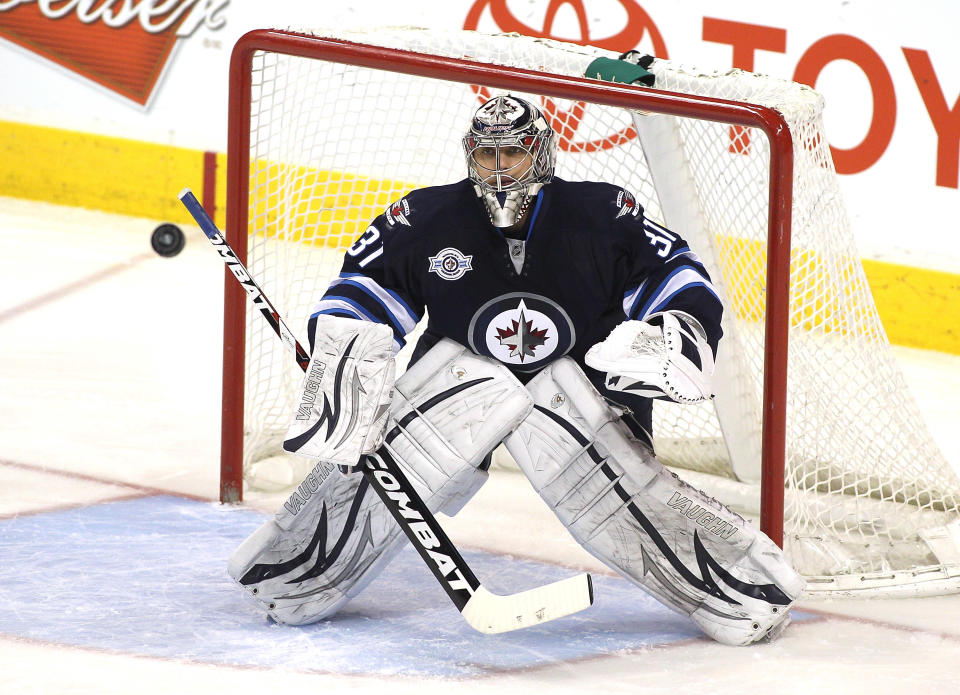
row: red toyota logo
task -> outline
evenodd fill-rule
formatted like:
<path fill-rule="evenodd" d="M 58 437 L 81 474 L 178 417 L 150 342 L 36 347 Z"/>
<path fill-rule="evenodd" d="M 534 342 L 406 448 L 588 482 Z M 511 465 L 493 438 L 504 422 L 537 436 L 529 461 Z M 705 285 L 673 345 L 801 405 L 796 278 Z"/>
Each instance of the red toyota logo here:
<path fill-rule="evenodd" d="M 482 12 L 489 8 L 491 16 L 499 29 L 504 32 L 515 32 L 535 38 L 552 38 L 569 41 L 569 39 L 552 36 L 553 25 L 558 11 L 562 5 L 570 5 L 577 16 L 581 38 L 572 42 L 582 45 L 590 45 L 622 53 L 635 48 L 648 34 L 654 47 L 654 53 L 661 58 L 668 58 L 668 53 L 660 31 L 644 9 L 630 0 L 619 0 L 626 12 L 627 18 L 625 26 L 614 35 L 600 38 L 591 37 L 584 0 L 550 0 L 545 14 L 543 30 L 539 30 L 525 24 L 510 13 L 506 0 L 477 0 L 468 12 L 464 25 L 464 29 L 477 30 Z M 575 141 L 575 136 L 585 110 L 585 102 L 575 102 L 570 110 L 561 110 L 553 99 L 542 97 L 542 103 L 544 115 L 558 136 L 558 146 L 562 151 L 588 152 L 615 147 L 637 136 L 633 127 L 628 127 L 598 140 Z M 491 97 L 488 88 L 474 85 L 473 88 L 482 103 Z"/>

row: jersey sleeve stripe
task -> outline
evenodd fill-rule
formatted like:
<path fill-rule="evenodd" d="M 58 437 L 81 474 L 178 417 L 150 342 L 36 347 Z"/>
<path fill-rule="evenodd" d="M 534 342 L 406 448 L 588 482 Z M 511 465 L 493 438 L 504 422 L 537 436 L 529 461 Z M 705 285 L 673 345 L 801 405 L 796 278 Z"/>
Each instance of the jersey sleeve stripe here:
<path fill-rule="evenodd" d="M 670 256 L 664 261 L 667 263 L 681 259 L 686 259 L 690 262 L 698 264 L 702 267 L 704 265 L 701 258 L 687 246 L 683 246 L 673 250 Z"/>
<path fill-rule="evenodd" d="M 351 298 L 337 295 L 325 295 L 323 299 L 314 307 L 314 314 L 319 313 L 324 309 L 331 308 L 347 308 L 358 314 L 361 319 L 377 323 L 385 323 L 379 319 L 367 309 Z"/>
<path fill-rule="evenodd" d="M 404 325 L 379 298 L 372 294 L 367 288 L 355 283 L 344 281 L 333 284 L 327 291 L 323 298 L 336 298 L 350 302 L 354 305 L 363 308 L 366 314 L 372 317 L 374 321 L 391 326 L 395 334 L 401 337 L 408 333 L 407 326 L 411 325 L 409 321 Z"/>
<path fill-rule="evenodd" d="M 334 307 L 319 310 L 314 312 L 310 317 L 311 319 L 323 314 L 327 314 L 345 316 L 349 318 L 360 320 L 369 320 L 359 314 L 351 308 L 349 308 L 343 303 L 346 306 L 333 308 Z"/>
<path fill-rule="evenodd" d="M 699 256 L 684 245 L 674 251 L 672 255 L 664 261 L 664 266 L 661 270 L 661 274 L 666 273 L 667 280 L 680 270 L 685 268 L 700 274 L 706 282 L 710 283 L 708 275 Z M 651 284 L 651 279 L 657 283 L 658 277 L 647 278 L 636 287 L 628 289 L 623 296 L 623 310 L 625 315 L 630 317 L 635 315 L 638 304 L 648 295 L 647 291 Z"/>
<path fill-rule="evenodd" d="M 632 290 L 628 290 L 624 295 L 623 305 L 623 309 L 626 316 L 631 317 L 634 306 L 646 285 L 646 282 L 642 283 L 636 288 Z"/>
<path fill-rule="evenodd" d="M 677 254 L 668 259 L 668 261 L 675 261 L 682 260 L 688 264 L 695 264 L 699 269 L 703 269 L 705 272 L 705 266 L 701 258 L 695 253 L 689 250 Z"/>
<path fill-rule="evenodd" d="M 364 274 L 358 273 L 341 272 L 339 278 L 356 280 L 359 278 L 363 278 L 375 284 L 381 291 L 385 292 L 402 306 L 404 310 L 414 321 L 418 323 L 422 317 L 413 310 L 405 299 L 400 294 L 393 290 L 380 286 L 376 281 Z"/>
<path fill-rule="evenodd" d="M 313 319 L 322 314 L 347 315 L 354 319 L 377 323 L 383 323 L 355 304 L 348 298 L 338 298 L 327 296 L 315 306 L 310 318 Z M 406 344 L 402 337 L 398 337 L 394 330 L 393 351 L 395 356 Z"/>
<path fill-rule="evenodd" d="M 662 299 L 658 304 L 647 311 L 638 319 L 643 321 L 648 317 L 659 312 L 669 309 L 669 305 L 677 295 L 696 287 L 703 287 L 712 295 L 716 297 L 712 287 L 704 282 L 695 282 L 683 286 Z"/>
<path fill-rule="evenodd" d="M 673 271 L 657 288 L 654 292 L 650 294 L 639 310 L 635 311 L 634 317 L 642 321 L 649 315 L 663 309 L 666 303 L 679 292 L 689 287 L 702 286 L 720 301 L 716 291 L 712 284 L 701 272 L 691 266 L 681 266 Z"/>
<path fill-rule="evenodd" d="M 397 293 L 382 287 L 374 280 L 361 274 L 342 273 L 340 277 L 331 283 L 330 287 L 340 283 L 347 283 L 361 287 L 377 300 L 395 317 L 404 334 L 409 333 L 421 319 Z"/>

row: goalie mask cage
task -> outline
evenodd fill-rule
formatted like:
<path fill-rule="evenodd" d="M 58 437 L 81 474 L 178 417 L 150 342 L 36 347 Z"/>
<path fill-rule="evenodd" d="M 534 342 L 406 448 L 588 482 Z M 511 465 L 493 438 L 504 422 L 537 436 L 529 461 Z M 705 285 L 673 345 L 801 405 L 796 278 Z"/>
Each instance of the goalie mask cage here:
<path fill-rule="evenodd" d="M 657 78 L 654 90 L 583 77 L 594 58 L 618 56 L 599 49 L 529 37 L 411 29 L 385 29 L 351 33 L 254 31 L 239 39 L 230 67 L 227 229 L 229 243 L 302 340 L 311 308 L 339 271 L 342 254 L 382 210 L 413 188 L 457 181 L 467 175 L 459 139 L 483 98 L 509 91 L 539 103 L 558 135 L 557 175 L 568 180 L 603 180 L 633 191 L 649 217 L 682 234 L 704 261 L 726 305 L 713 401 L 690 406 L 656 403 L 654 425 L 657 456 L 693 483 L 743 512 L 759 506 L 762 529 L 784 547 L 814 593 L 915 595 L 960 589 L 960 483 L 929 435 L 893 357 L 866 282 L 840 195 L 822 123 L 822 97 L 805 86 L 743 72 L 709 73 L 657 59 L 650 68 Z M 226 278 L 221 500 L 238 501 L 244 485 L 256 487 L 258 465 L 299 465 L 279 449 L 303 375 L 232 278 Z M 397 360 L 401 363 L 417 337 L 413 335 Z"/>

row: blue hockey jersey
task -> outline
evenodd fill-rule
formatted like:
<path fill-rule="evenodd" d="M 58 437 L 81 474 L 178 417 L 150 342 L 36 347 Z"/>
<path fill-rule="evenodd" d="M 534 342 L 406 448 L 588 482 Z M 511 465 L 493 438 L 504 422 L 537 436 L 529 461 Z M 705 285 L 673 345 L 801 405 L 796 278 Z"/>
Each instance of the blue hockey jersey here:
<path fill-rule="evenodd" d="M 324 313 L 383 323 L 392 327 L 397 351 L 427 310 L 428 323 L 413 360 L 444 336 L 505 364 L 524 382 L 552 361 L 566 355 L 576 360 L 603 394 L 634 411 L 627 423 L 637 436 L 648 438 L 651 406 L 647 399 L 604 389 L 602 375 L 583 364 L 585 352 L 625 319 L 643 319 L 666 309 L 681 310 L 700 320 L 715 354 L 720 335 L 721 302 L 701 261 L 680 236 L 645 217 L 641 206 L 629 192 L 605 182 L 567 182 L 556 177 L 536 196 L 521 239 L 508 238 L 492 225 L 469 180 L 412 191 L 376 218 L 346 253 L 340 276 L 333 281 L 315 308 L 308 328 L 311 346 L 315 336 L 315 317 Z"/>

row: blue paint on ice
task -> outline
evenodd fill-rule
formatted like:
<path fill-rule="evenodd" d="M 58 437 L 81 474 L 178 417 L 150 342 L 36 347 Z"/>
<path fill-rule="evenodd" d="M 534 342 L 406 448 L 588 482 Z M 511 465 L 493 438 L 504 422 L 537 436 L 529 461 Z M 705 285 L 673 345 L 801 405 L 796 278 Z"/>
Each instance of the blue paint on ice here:
<path fill-rule="evenodd" d="M 477 634 L 464 622 L 413 550 L 408 546 L 374 582 L 333 619 L 305 627 L 278 626 L 261 614 L 226 576 L 226 560 L 233 548 L 267 518 L 261 513 L 166 496 L 157 496 L 0 521 L 0 632 L 57 643 L 153 656 L 217 663 L 342 673 L 461 677 L 487 672 L 527 668 L 698 637 L 700 633 L 688 620 L 669 611 L 621 578 L 594 576 L 596 605 L 580 614 L 522 631 L 492 636 Z M 498 593 L 515 592 L 572 575 L 569 569 L 470 550 L 463 555 L 487 587 Z"/>

